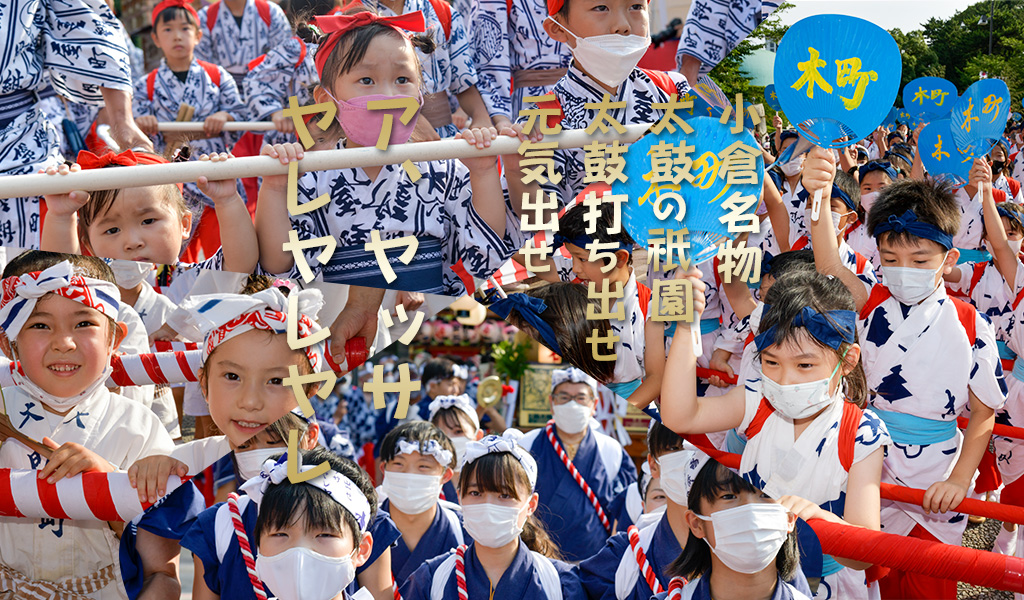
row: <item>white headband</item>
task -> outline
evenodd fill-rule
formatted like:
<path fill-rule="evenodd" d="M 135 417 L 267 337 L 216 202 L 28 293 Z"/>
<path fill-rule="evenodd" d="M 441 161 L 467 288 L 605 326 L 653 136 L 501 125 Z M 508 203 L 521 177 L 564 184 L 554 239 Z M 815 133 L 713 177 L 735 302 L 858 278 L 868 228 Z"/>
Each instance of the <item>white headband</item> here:
<path fill-rule="evenodd" d="M 567 382 L 576 383 L 581 383 L 590 386 L 595 396 L 597 395 L 597 383 L 595 379 L 591 377 L 581 370 L 573 367 L 569 367 L 565 369 L 560 369 L 552 371 L 551 378 L 551 388 L 552 392 L 560 385 Z"/>
<path fill-rule="evenodd" d="M 410 454 L 414 452 L 418 452 L 423 455 L 427 455 L 431 456 L 444 468 L 450 467 L 453 456 L 451 451 L 444 449 L 437 440 L 430 440 L 422 444 L 412 442 L 401 436 L 397 441 L 397 450 L 399 454 Z"/>
<path fill-rule="evenodd" d="M 353 481 L 332 469 L 320 476 L 304 482 L 324 491 L 354 517 L 361 532 L 366 532 L 370 518 L 370 505 L 365 495 Z M 248 495 L 258 507 L 271 485 L 279 485 L 288 478 L 287 465 L 288 455 L 286 453 L 277 459 L 269 459 L 263 464 L 260 474 L 245 482 L 239 489 Z M 298 460 L 298 472 L 305 472 L 315 469 L 318 465 L 302 465 L 300 453 Z"/>
<path fill-rule="evenodd" d="M 31 315 L 38 300 L 48 293 L 54 293 L 62 297 L 73 300 L 98 311 L 116 322 L 120 301 L 120 292 L 116 285 L 108 281 L 76 275 L 70 261 L 62 261 L 42 271 L 7 277 L 2 280 L 2 296 L 0 296 L 0 326 L 5 332 L 9 340 L 14 341 L 22 328 Z"/>
<path fill-rule="evenodd" d="M 697 448 L 694 452 L 692 457 L 687 464 L 685 472 L 685 485 L 687 497 L 688 497 L 697 476 L 710 459 L 710 456 Z"/>
<path fill-rule="evenodd" d="M 478 441 L 468 441 L 463 459 L 458 470 L 463 473 L 465 466 L 488 454 L 497 453 L 510 453 L 522 466 L 526 472 L 531 485 L 531 492 L 536 489 L 538 467 L 535 460 L 531 454 L 518 444 L 518 440 L 522 438 L 524 434 L 520 430 L 510 428 L 505 430 L 501 436 L 489 435 Z"/>
<path fill-rule="evenodd" d="M 457 396 L 438 396 L 431 401 L 428 407 L 430 420 L 433 420 L 436 415 L 440 410 L 453 407 L 460 410 L 466 414 L 473 423 L 476 429 L 480 429 L 479 417 L 470 397 L 465 394 Z"/>

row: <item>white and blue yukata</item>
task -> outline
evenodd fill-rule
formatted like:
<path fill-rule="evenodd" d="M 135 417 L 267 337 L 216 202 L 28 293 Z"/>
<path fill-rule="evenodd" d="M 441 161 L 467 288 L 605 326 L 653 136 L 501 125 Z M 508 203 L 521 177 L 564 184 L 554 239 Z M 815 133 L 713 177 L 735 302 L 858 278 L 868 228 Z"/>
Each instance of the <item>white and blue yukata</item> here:
<path fill-rule="evenodd" d="M 874 266 L 871 261 L 852 248 L 846 240 L 840 240 L 838 249 L 841 262 L 844 266 L 858 277 L 865 286 L 869 289 L 878 282 Z M 805 235 L 796 240 L 790 249 L 793 251 L 813 249 L 811 238 Z"/>
<path fill-rule="evenodd" d="M 969 198 L 965 189 L 962 187 L 957 189 L 954 195 L 961 213 L 960 229 L 953 239 L 953 245 L 960 250 L 959 263 L 972 262 L 981 262 L 990 258 L 983 245 L 984 231 L 983 203 L 980 191 L 976 192 L 973 198 Z"/>
<path fill-rule="evenodd" d="M 640 486 L 644 479 L 640 479 L 629 485 L 614 497 L 609 507 L 608 516 L 615 524 L 615 530 L 622 533 L 630 526 L 635 524 L 637 519 L 644 513 L 644 504 Z"/>
<path fill-rule="evenodd" d="M 222 502 L 204 511 L 197 517 L 181 540 L 181 546 L 193 552 L 194 557 L 202 561 L 204 582 L 210 590 L 224 598 L 243 600 L 256 600 L 257 596 L 250 581 L 233 523 L 228 503 Z M 357 576 L 376 561 L 384 551 L 399 539 L 400 533 L 386 512 L 378 511 L 368 530 L 374 541 L 371 556 L 364 565 L 356 569 Z M 246 495 L 239 497 L 238 506 L 250 545 L 255 546 L 255 526 L 259 509 Z M 354 580 L 346 590 L 354 594 L 359 588 L 359 584 Z M 273 591 L 264 586 L 269 595 L 273 597 Z"/>
<path fill-rule="evenodd" d="M 702 576 L 686 584 L 681 591 L 681 595 L 677 600 L 712 600 L 710 585 L 710 570 Z M 809 600 L 809 594 L 784 581 L 779 577 L 771 600 Z M 663 592 L 651 597 L 651 600 L 665 600 L 669 597 L 668 592 Z"/>
<path fill-rule="evenodd" d="M 997 423 L 1014 426 L 1019 426 L 1024 420 L 1024 349 L 1024 302 L 1017 302 L 1016 298 L 1024 289 L 1024 264 L 1018 263 L 1012 289 L 1002 288 L 1010 296 L 1010 311 L 998 318 L 1003 325 L 1005 340 L 997 340 L 1001 358 L 1006 364 L 1012 360 L 1013 366 L 1009 369 L 1005 368 L 1007 392 L 1006 402 L 1002 410 L 997 411 Z M 1024 441 L 1016 439 L 997 436 L 993 436 L 997 465 L 1004 484 L 1010 484 L 1024 475 Z M 985 271 L 995 271 L 993 266 Z"/>
<path fill-rule="evenodd" d="M 151 100 L 148 91 L 148 75 L 136 80 L 133 101 L 133 112 L 135 116 L 154 116 L 159 121 L 175 121 L 180 105 L 185 102 L 196 109 L 192 121 L 200 122 L 217 112 L 225 111 L 237 122 L 246 118 L 246 109 L 239 96 L 236 84 L 223 67 L 218 67 L 220 74 L 219 86 L 215 84 L 206 70 L 197 60 L 192 60 L 184 83 L 168 67 L 165 60 L 161 60 L 160 65 L 156 70 L 153 95 Z M 227 152 L 234 143 L 234 136 L 227 131 L 216 137 L 195 139 L 188 142 L 193 158 L 197 160 L 200 154 Z M 200 192 L 196 182 L 186 182 L 183 189 L 185 198 L 191 207 L 201 202 L 211 206 L 213 202 Z M 159 154 L 166 149 L 164 134 L 158 134 L 154 140 L 154 147 Z M 240 196 L 245 199 L 245 193 L 239 182 L 238 186 Z"/>
<path fill-rule="evenodd" d="M 594 507 L 554 449 L 542 427 L 529 432 L 522 438 L 520 445 L 530 451 L 537 462 L 539 475 L 536 488 L 539 498 L 539 505 L 535 514 L 544 524 L 545 528 L 561 550 L 567 561 L 576 562 L 593 556 L 603 547 L 610 534 L 603 525 Z M 636 467 L 618 440 L 599 432 L 596 421 L 592 420 L 571 461 L 595 495 L 607 515 L 614 497 L 637 479 Z M 556 428 L 555 436 L 563 446 Z"/>
<path fill-rule="evenodd" d="M 436 506 L 434 518 L 431 524 L 421 537 L 415 548 L 410 551 L 403 538 L 399 537 L 392 547 L 391 558 L 392 573 L 397 585 L 401 586 L 415 570 L 429 559 L 441 555 L 446 555 L 452 550 L 465 543 L 469 536 L 463 531 L 461 510 L 459 506 L 446 501 L 439 501 Z M 385 498 L 381 503 L 380 509 L 390 514 L 390 501 Z M 379 499 L 382 491 L 378 490 Z"/>
<path fill-rule="evenodd" d="M 906 306 L 891 296 L 858 321 L 858 336 L 862 350 L 861 359 L 867 379 L 870 406 L 886 424 L 893 442 L 884 463 L 882 481 L 922 490 L 948 477 L 956 463 L 962 438 L 955 421 L 968 407 L 970 390 L 984 404 L 997 410 L 1003 406 L 1006 394 L 993 328 L 987 316 L 975 312 L 976 340 L 972 348 L 945 285 L 941 285 L 918 305 Z M 967 523 L 965 516 L 956 512 L 927 514 L 921 506 L 881 500 L 881 523 L 883 532 L 906 536 L 918 523 L 942 543 L 959 545 Z"/>
<path fill-rule="evenodd" d="M 132 93 L 131 70 L 128 53 L 118 20 L 103 0 L 3 0 L 0 9 L 8 25 L 4 28 L 3 51 L 0 60 L 0 175 L 34 174 L 38 169 L 61 163 L 60 146 L 62 136 L 38 106 L 36 93 L 44 87 L 43 74 L 47 71 L 57 93 L 71 101 L 94 105 L 103 105 L 102 87 Z M 39 197 L 0 199 L 0 245 L 26 248 L 39 247 Z"/>
<path fill-rule="evenodd" d="M 677 68 L 681 68 L 683 57 L 688 54 L 701 60 L 700 76 L 706 75 L 750 34 L 759 24 L 773 13 L 781 3 L 777 0 L 694 0 L 689 9 L 679 43 L 676 56 Z"/>
<path fill-rule="evenodd" d="M 613 120 L 624 125 L 647 123 L 656 123 L 663 115 L 664 110 L 652 108 L 652 104 L 669 102 L 669 96 L 645 73 L 638 68 L 633 70 L 611 98 L 613 102 L 626 101 L 626 107 L 605 111 Z M 594 122 L 601 110 L 594 108 L 584 108 L 585 104 L 602 102 L 607 91 L 572 63 L 566 75 L 554 86 L 554 93 L 564 114 L 561 125 L 564 129 L 584 129 Z M 583 181 L 586 175 L 584 164 L 585 152 L 583 148 L 554 150 L 555 172 L 563 176 L 558 185 L 550 181 L 540 186 L 547 193 L 555 192 L 560 208 L 573 200 L 587 185 Z M 679 97 L 685 95 L 690 89 L 685 79 L 680 73 L 666 72 L 674 82 Z"/>
<path fill-rule="evenodd" d="M 521 109 L 531 107 L 523 103 L 523 97 L 539 96 L 549 93 L 573 60 L 569 47 L 550 38 L 542 26 L 548 15 L 546 3 L 542 0 L 477 0 L 473 2 L 472 24 L 474 58 L 479 78 L 478 88 L 492 118 L 503 116 L 513 122 L 517 122 Z"/>
<path fill-rule="evenodd" d="M 195 58 L 221 66 L 234 78 L 237 88 L 242 89 L 243 80 L 247 72 L 249 62 L 287 41 L 293 34 L 290 24 L 282 9 L 274 2 L 267 2 L 269 10 L 270 24 L 266 23 L 260 15 L 254 0 L 246 0 L 240 27 L 228 7 L 222 3 L 218 8 L 216 21 L 212 30 L 208 27 L 207 21 L 209 11 L 213 5 L 205 7 L 199 11 L 200 29 L 202 36 L 194 51 Z"/>
<path fill-rule="evenodd" d="M 505 234 L 499 237 L 479 215 L 473 205 L 469 171 L 460 161 L 452 159 L 413 163 L 423 176 L 414 183 L 401 165 L 384 165 L 372 181 L 361 168 L 311 172 L 303 173 L 298 182 L 299 203 L 327 194 L 332 198 L 330 204 L 311 212 L 290 217 L 291 225 L 300 240 L 329 236 L 337 239 L 337 249 L 326 265 L 322 265 L 314 258 L 323 250 L 322 246 L 303 250 L 312 272 L 327 282 L 458 296 L 465 293 L 465 287 L 453 267 L 460 263 L 473 277 L 485 279 L 493 275 L 518 248 L 519 220 L 505 195 Z M 397 278 L 391 282 L 385 280 L 374 252 L 363 249 L 376 229 L 383 241 L 414 235 L 418 241 L 416 253 L 407 266 L 398 259 L 408 247 L 404 244 L 385 251 Z M 282 277 L 297 278 L 301 275 L 294 264 L 292 270 Z"/>
<path fill-rule="evenodd" d="M 422 11 L 427 27 L 425 34 L 434 40 L 436 47 L 432 53 L 424 54 L 419 49 L 415 50 L 422 68 L 424 103 L 421 115 L 428 119 L 441 138 L 453 137 L 459 130 L 452 122 L 452 113 L 447 94 L 457 95 L 478 84 L 477 72 L 463 14 L 453 6 L 451 12 L 450 36 L 446 36 L 442 23 L 430 0 L 405 0 L 403 9 L 406 13 Z M 366 0 L 362 3 L 382 16 L 396 16 L 393 10 L 373 0 Z"/>
<path fill-rule="evenodd" d="M 475 542 L 471 542 L 465 551 L 464 558 L 466 584 L 469 600 L 585 600 L 586 596 L 577 576 L 570 565 L 530 551 L 524 542 L 520 543 L 515 557 L 497 582 L 491 583 L 475 552 Z M 400 588 L 401 597 L 405 600 L 459 600 L 455 569 L 455 554 L 451 553 L 433 558 L 420 565 Z"/>
<path fill-rule="evenodd" d="M 1019 179 L 1015 178 L 1018 183 L 1017 193 L 1014 194 L 1005 175 L 1000 175 L 993 183 L 993 188 L 1002 191 L 1006 194 L 1006 201 L 1013 202 L 1017 204 L 1024 204 L 1024 187 L 1019 184 Z"/>
<path fill-rule="evenodd" d="M 875 238 L 867 233 L 867 227 L 863 221 L 857 220 L 846 233 L 846 241 L 853 250 L 866 258 L 875 267 L 875 272 L 876 280 L 880 280 L 880 271 L 881 261 Z"/>
<path fill-rule="evenodd" d="M 137 460 L 148 456 L 170 454 L 175 445 L 158 418 L 143 404 L 112 393 L 101 386 L 63 416 L 45 411 L 40 400 L 16 386 L 3 389 L 4 413 L 10 417 L 11 426 L 32 439 L 41 440 L 47 436 L 59 445 L 71 442 L 82 444 L 120 469 L 126 470 Z M 59 584 L 82 578 L 95 578 L 100 589 L 88 596 L 96 600 L 104 600 L 125 597 L 118 555 L 118 541 L 112 529 L 103 521 L 74 521 L 56 518 L 33 519 L 0 517 L 0 571 L 12 570 L 21 573 L 14 579 L 52 582 Z M 13 439 L 8 439 L 0 445 L 0 466 L 15 469 L 40 469 L 46 462 L 42 456 Z M 15 586 L 15 595 L 23 598 Z"/>
<path fill-rule="evenodd" d="M 289 97 L 295 95 L 299 107 L 313 103 L 312 88 L 320 82 L 314 61 L 317 44 L 309 44 L 296 36 L 267 52 L 259 63 L 253 66 L 244 77 L 242 90 L 251 120 L 260 121 L 269 121 L 272 114 L 288 107 Z M 295 134 L 285 134 L 275 130 L 264 133 L 264 143 L 273 145 L 297 141 Z"/>

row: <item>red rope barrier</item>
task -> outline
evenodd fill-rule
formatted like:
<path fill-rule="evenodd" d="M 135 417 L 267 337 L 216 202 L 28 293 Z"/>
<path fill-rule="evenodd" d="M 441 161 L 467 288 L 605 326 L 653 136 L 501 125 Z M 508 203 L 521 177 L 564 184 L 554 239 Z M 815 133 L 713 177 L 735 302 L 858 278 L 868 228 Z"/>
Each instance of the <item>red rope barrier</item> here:
<path fill-rule="evenodd" d="M 960 581 L 979 586 L 1024 593 L 1024 559 L 1010 556 L 870 530 L 831 522 L 819 519 L 813 519 L 808 522 L 817 535 L 824 553 L 849 559 L 945 579 Z"/>
<path fill-rule="evenodd" d="M 1018 427 L 999 424 L 995 424 L 993 430 L 993 435 L 1010 438 L 1024 440 L 1024 427 Z M 959 429 L 966 429 L 968 425 L 969 419 L 964 417 L 959 417 L 957 421 Z"/>

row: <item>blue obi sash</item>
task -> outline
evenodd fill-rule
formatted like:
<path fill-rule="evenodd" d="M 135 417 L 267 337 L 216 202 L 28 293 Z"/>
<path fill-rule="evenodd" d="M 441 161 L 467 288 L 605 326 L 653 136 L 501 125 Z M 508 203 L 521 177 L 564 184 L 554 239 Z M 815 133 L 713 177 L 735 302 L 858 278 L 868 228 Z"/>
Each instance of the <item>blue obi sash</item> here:
<path fill-rule="evenodd" d="M 385 250 L 388 261 L 398 278 L 388 283 L 382 273 L 374 252 L 365 250 L 362 244 L 337 249 L 329 261 L 323 268 L 324 281 L 331 283 L 339 283 L 369 287 L 440 294 L 444 292 L 443 277 L 443 249 L 441 240 L 431 236 L 417 236 L 418 244 L 417 250 L 408 265 L 401 262 L 398 257 L 408 248 L 404 245 Z"/>

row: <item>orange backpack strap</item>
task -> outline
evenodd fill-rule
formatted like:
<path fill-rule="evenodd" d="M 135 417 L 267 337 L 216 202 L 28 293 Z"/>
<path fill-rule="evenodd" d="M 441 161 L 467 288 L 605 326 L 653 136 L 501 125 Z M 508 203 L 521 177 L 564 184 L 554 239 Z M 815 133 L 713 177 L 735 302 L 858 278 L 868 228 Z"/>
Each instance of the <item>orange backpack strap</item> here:
<path fill-rule="evenodd" d="M 1024 298 L 1024 288 L 1022 288 L 1015 298 L 1011 307 L 1015 310 Z"/>
<path fill-rule="evenodd" d="M 806 248 L 809 242 L 809 238 L 805 235 L 799 238 L 791 247 L 791 251 L 797 251 Z"/>
<path fill-rule="evenodd" d="M 653 83 L 667 94 L 671 96 L 673 94 L 679 95 L 679 92 L 673 79 L 669 76 L 667 72 L 655 70 L 643 69 L 639 69 L 651 79 Z"/>
<path fill-rule="evenodd" d="M 871 290 L 869 297 L 867 301 L 861 310 L 860 318 L 865 319 L 879 306 L 892 295 L 889 291 L 883 284 L 876 284 Z"/>
<path fill-rule="evenodd" d="M 509 18 L 510 18 L 513 1 L 514 0 L 506 0 L 507 16 Z"/>
<path fill-rule="evenodd" d="M 446 40 L 451 40 L 452 17 L 451 6 L 444 0 L 429 0 L 442 25 Z"/>
<path fill-rule="evenodd" d="M 867 258 L 855 251 L 855 265 L 857 274 L 862 274 L 865 272 L 867 264 Z"/>
<path fill-rule="evenodd" d="M 1021 188 L 1021 184 L 1015 179 L 1011 178 L 1007 178 L 1007 182 L 1012 195 L 1012 196 L 1016 197 L 1019 193 Z"/>
<path fill-rule="evenodd" d="M 153 69 L 147 76 L 147 91 L 148 99 L 152 102 L 154 99 L 155 89 L 155 85 L 157 74 L 157 69 Z"/>
<path fill-rule="evenodd" d="M 949 299 L 953 302 L 957 311 L 958 317 L 964 329 L 972 348 L 975 344 L 977 335 L 976 332 L 976 322 L 977 309 L 971 304 L 958 298 L 950 297 Z"/>
<path fill-rule="evenodd" d="M 754 342 L 755 338 L 755 336 L 752 331 L 748 333 L 747 337 L 744 342 L 744 350 L 750 344 Z"/>
<path fill-rule="evenodd" d="M 551 99 L 535 103 L 539 108 L 546 109 L 557 109 L 558 111 L 557 115 L 553 114 L 548 116 L 548 127 L 554 127 L 560 124 L 564 116 L 564 112 L 561 107 L 560 102 L 554 92 L 551 92 L 542 97 Z"/>
<path fill-rule="evenodd" d="M 208 9 L 207 14 L 207 27 L 209 32 L 212 32 L 215 26 L 221 3 L 220 1 L 213 3 Z"/>
<path fill-rule="evenodd" d="M 853 463 L 857 431 L 859 427 L 863 410 L 853 403 L 844 401 L 843 412 L 841 419 L 838 440 L 838 453 L 841 465 L 848 474 Z"/>
<path fill-rule="evenodd" d="M 989 262 L 984 262 L 975 264 L 969 289 L 966 295 L 970 296 L 982 277 Z"/>
<path fill-rule="evenodd" d="M 271 25 L 271 17 L 269 4 L 267 0 L 255 0 L 255 5 L 261 19 L 269 29 Z"/>
<path fill-rule="evenodd" d="M 201 60 L 197 61 L 203 68 L 214 84 L 219 88 L 221 81 L 221 77 L 220 68 L 216 65 Z"/>
<path fill-rule="evenodd" d="M 264 54 L 249 62 L 247 66 L 248 70 L 251 71 L 256 67 L 262 63 L 266 58 L 266 54 Z"/>
<path fill-rule="evenodd" d="M 749 441 L 760 432 L 765 422 L 770 415 L 774 413 L 774 409 L 766 399 L 762 398 L 755 414 L 748 426 L 743 433 Z"/>
<path fill-rule="evenodd" d="M 650 301 L 652 296 L 652 292 L 650 288 L 643 283 L 637 282 L 638 294 L 638 298 L 642 314 L 645 320 L 647 319 Z"/>
<path fill-rule="evenodd" d="M 300 48 L 300 52 L 299 57 L 295 65 L 296 68 L 299 68 L 304 62 L 308 52 L 308 48 L 305 42 L 301 38 L 296 36 L 296 40 L 299 42 Z"/>
<path fill-rule="evenodd" d="M 998 204 L 1007 201 L 1007 196 L 1005 192 L 997 189 L 993 189 L 993 197 L 996 204 Z"/>

